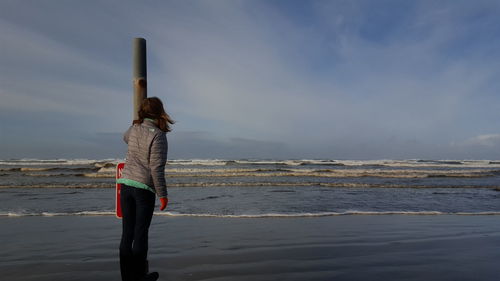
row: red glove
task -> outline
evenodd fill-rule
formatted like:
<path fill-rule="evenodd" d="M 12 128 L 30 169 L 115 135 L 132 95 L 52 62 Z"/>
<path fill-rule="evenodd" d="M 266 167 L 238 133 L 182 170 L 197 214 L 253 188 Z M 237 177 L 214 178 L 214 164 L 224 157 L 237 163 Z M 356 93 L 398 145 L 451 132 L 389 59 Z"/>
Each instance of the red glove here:
<path fill-rule="evenodd" d="M 168 202 L 168 198 L 166 197 L 160 197 L 159 199 L 161 204 L 160 209 L 160 211 L 163 211 L 167 206 Z"/>

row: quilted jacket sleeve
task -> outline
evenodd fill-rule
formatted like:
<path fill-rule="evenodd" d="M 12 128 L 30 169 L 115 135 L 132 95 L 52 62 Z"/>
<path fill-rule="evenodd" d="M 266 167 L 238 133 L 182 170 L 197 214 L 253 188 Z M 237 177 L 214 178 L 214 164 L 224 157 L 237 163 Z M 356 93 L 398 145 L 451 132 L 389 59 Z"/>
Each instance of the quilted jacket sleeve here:
<path fill-rule="evenodd" d="M 160 131 L 154 137 L 151 144 L 150 153 L 150 159 L 149 163 L 151 174 L 153 181 L 155 190 L 158 197 L 167 197 L 167 192 L 165 176 L 165 167 L 167 159 L 168 145 L 167 139 L 165 133 Z"/>
<path fill-rule="evenodd" d="M 123 138 L 124 142 L 128 144 L 128 143 L 130 132 L 132 128 L 132 125 L 124 134 Z"/>

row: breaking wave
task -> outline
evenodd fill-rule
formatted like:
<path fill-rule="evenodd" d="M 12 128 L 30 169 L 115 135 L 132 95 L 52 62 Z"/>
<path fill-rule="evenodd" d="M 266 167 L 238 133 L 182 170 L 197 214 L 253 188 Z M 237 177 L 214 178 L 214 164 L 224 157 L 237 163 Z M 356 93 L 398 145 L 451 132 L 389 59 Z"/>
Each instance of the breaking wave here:
<path fill-rule="evenodd" d="M 338 178 L 352 178 L 367 177 L 390 178 L 417 178 L 440 177 L 454 177 L 469 178 L 490 177 L 500 175 L 500 170 L 486 169 L 450 170 L 438 170 L 396 169 L 304 169 L 234 169 L 226 169 L 196 170 L 192 169 L 187 171 L 177 170 L 174 171 L 167 169 L 167 173 L 169 177 L 315 177 Z"/>
<path fill-rule="evenodd" d="M 268 165 L 281 166 L 374 166 L 386 166 L 391 167 L 395 166 L 418 167 L 456 167 L 460 166 L 473 167 L 477 167 L 500 166 L 500 161 L 490 160 L 424 160 L 420 159 L 398 160 L 325 160 L 307 159 L 285 160 L 269 160 L 247 159 L 236 160 L 218 159 L 174 159 L 168 161 L 169 165 L 184 166 L 220 166 L 255 165 L 270 166 Z M 11 160 L 0 160 L 0 165 L 17 165 L 30 166 L 37 165 L 70 166 L 81 165 L 94 166 L 99 168 L 112 166 L 124 161 L 123 159 L 102 159 L 98 160 L 84 159 L 51 159 L 47 160 L 39 159 L 13 159 Z"/>
<path fill-rule="evenodd" d="M 244 168 L 202 169 L 188 168 L 184 169 L 178 168 L 166 168 L 166 174 L 168 178 L 214 178 L 247 177 L 251 178 L 274 177 L 304 177 L 327 178 L 360 178 L 364 177 L 385 178 L 479 178 L 492 177 L 500 175 L 500 170 L 496 169 L 463 169 L 443 170 L 437 169 L 433 170 L 429 169 L 268 169 L 264 168 L 254 169 Z M 76 168 L 72 169 L 60 168 L 12 168 L 0 169 L 1 172 L 8 172 L 17 171 L 28 172 L 23 175 L 34 177 L 40 176 L 45 177 L 52 175 L 55 176 L 71 176 L 95 178 L 115 178 L 115 167 L 107 168 Z M 41 172 L 65 172 L 64 173 L 39 173 Z"/>
<path fill-rule="evenodd" d="M 120 159 L 103 159 L 99 160 L 79 159 L 12 159 L 10 160 L 0 160 L 0 165 L 27 165 L 25 166 L 34 165 L 56 165 L 60 166 L 83 165 L 98 165 L 104 163 L 117 163 L 124 160 Z"/>
<path fill-rule="evenodd" d="M 438 185 L 430 184 L 410 184 L 372 183 L 359 183 L 339 182 L 337 183 L 323 182 L 261 182 L 249 181 L 251 182 L 199 182 L 177 183 L 168 183 L 166 187 L 171 188 L 209 187 L 319 187 L 342 188 L 378 188 L 409 189 L 442 188 L 447 188 L 451 189 L 458 188 L 466 188 L 489 189 L 500 191 L 500 186 L 496 185 L 468 185 L 464 184 L 460 185 L 452 184 L 442 184 Z M 0 185 L 0 189 L 19 188 L 68 188 L 72 189 L 111 188 L 115 188 L 115 183 L 79 183 L 77 184 L 40 184 L 18 185 Z"/>
<path fill-rule="evenodd" d="M 456 215 L 465 216 L 495 216 L 500 215 L 500 212 L 451 212 L 429 211 L 361 211 L 351 210 L 353 211 L 335 212 L 303 213 L 275 213 L 253 214 L 240 214 L 236 215 L 224 214 L 185 213 L 169 212 L 155 212 L 155 216 L 174 217 L 192 217 L 215 218 L 306 218 L 323 217 L 344 216 L 367 215 L 371 216 L 384 215 L 399 215 L 422 216 Z M 46 217 L 69 216 L 115 216 L 115 211 L 81 211 L 79 212 L 65 212 L 61 213 L 51 212 L 6 212 L 0 213 L 0 217 L 20 217 L 39 216 Z"/>

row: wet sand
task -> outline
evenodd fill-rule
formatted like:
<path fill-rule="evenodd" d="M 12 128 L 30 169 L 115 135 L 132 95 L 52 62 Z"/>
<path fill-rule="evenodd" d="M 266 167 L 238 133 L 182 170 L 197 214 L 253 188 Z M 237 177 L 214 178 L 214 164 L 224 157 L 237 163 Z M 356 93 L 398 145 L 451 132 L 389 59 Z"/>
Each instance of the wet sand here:
<path fill-rule="evenodd" d="M 160 273 L 160 280 L 253 280 L 486 280 L 499 280 L 500 272 L 500 216 L 470 216 L 450 215 L 428 216 L 396 215 L 348 216 L 305 218 L 227 218 L 169 217 L 154 217 L 150 234 L 150 269 Z M 0 239 L 2 246 L 0 253 L 0 275 L 2 280 L 29 280 L 46 281 L 69 280 L 120 280 L 118 258 L 118 247 L 121 230 L 120 220 L 110 216 L 78 216 L 34 217 L 0 217 Z"/>

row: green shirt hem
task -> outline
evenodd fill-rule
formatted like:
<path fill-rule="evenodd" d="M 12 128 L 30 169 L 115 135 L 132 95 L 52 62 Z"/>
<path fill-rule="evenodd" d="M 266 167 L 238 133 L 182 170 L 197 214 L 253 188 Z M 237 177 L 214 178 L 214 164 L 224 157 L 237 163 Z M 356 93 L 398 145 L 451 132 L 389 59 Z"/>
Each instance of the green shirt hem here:
<path fill-rule="evenodd" d="M 130 179 L 122 178 L 116 180 L 116 182 L 120 184 L 123 184 L 137 188 L 139 188 L 151 191 L 151 192 L 155 193 L 155 190 L 149 186 L 140 182 L 135 181 Z"/>

